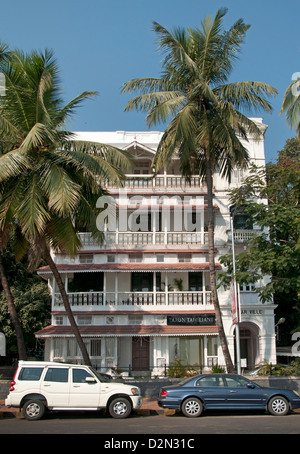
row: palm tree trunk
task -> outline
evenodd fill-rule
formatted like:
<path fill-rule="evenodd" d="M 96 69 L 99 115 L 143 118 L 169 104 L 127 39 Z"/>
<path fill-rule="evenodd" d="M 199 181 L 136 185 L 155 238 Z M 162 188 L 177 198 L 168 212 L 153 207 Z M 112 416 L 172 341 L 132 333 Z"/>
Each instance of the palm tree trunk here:
<path fill-rule="evenodd" d="M 5 273 L 3 265 L 2 257 L 0 253 L 0 276 L 1 282 L 6 300 L 7 301 L 8 309 L 14 328 L 16 336 L 19 360 L 27 360 L 27 356 L 24 338 L 22 329 L 19 320 L 11 291 Z"/>
<path fill-rule="evenodd" d="M 82 354 L 84 363 L 86 365 L 91 366 L 91 362 L 85 345 L 83 341 L 81 336 L 69 303 L 68 297 L 65 290 L 64 284 L 61 278 L 61 276 L 52 258 L 48 248 L 45 245 L 43 253 L 44 257 L 52 272 L 59 289 L 63 302 L 70 324 L 75 337 Z"/>
<path fill-rule="evenodd" d="M 228 374 L 234 372 L 234 367 L 228 347 L 226 336 L 224 330 L 221 311 L 219 303 L 216 282 L 215 258 L 214 229 L 214 220 L 213 197 L 213 181 L 211 163 L 210 159 L 206 159 L 206 176 L 207 182 L 208 204 L 208 234 L 209 256 L 209 270 L 210 284 L 212 296 L 212 299 L 216 316 L 216 321 L 223 354 Z"/>

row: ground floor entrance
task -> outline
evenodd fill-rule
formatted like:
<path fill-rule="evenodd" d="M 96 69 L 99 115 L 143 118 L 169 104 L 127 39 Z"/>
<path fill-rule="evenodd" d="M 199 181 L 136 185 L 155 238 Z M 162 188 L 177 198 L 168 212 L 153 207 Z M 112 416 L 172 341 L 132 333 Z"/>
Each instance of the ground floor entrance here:
<path fill-rule="evenodd" d="M 259 330 L 256 324 L 248 322 L 241 322 L 240 325 L 240 349 L 241 365 L 243 369 L 253 370 L 259 361 Z M 235 358 L 236 356 L 236 340 L 234 340 L 235 346 Z"/>
<path fill-rule="evenodd" d="M 149 360 L 150 360 L 149 354 L 150 350 L 150 337 L 132 337 L 132 370 L 137 371 L 149 371 L 150 364 Z"/>

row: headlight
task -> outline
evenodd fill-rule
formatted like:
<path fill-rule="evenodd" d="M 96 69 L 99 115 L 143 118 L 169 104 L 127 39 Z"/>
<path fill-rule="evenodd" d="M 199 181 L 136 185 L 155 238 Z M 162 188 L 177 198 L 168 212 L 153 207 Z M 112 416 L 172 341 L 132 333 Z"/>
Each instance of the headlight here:
<path fill-rule="evenodd" d="M 134 387 L 132 388 L 131 389 L 131 393 L 134 395 L 140 395 L 140 389 L 138 387 Z"/>

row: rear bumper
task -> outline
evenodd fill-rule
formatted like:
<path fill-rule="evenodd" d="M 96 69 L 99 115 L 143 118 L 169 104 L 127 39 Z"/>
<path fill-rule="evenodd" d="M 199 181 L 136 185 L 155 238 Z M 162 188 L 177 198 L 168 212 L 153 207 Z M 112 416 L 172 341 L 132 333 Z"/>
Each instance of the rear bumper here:
<path fill-rule="evenodd" d="M 179 410 L 180 408 L 180 403 L 177 401 L 170 401 L 163 399 L 159 399 L 158 402 L 157 401 L 159 407 L 169 409 L 175 409 Z"/>
<path fill-rule="evenodd" d="M 300 398 L 298 399 L 293 399 L 291 402 L 291 408 L 292 410 L 297 409 L 299 409 L 300 407 Z"/>

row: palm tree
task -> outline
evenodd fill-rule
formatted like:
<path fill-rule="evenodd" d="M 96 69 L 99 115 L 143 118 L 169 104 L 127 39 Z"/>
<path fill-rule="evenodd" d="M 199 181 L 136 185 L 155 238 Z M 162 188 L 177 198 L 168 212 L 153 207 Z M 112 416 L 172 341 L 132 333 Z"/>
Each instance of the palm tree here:
<path fill-rule="evenodd" d="M 31 264 L 37 264 L 42 256 L 46 260 L 56 280 L 72 329 L 82 353 L 84 364 L 90 364 L 89 356 L 75 321 L 61 277 L 50 253 L 51 248 L 61 250 L 70 255 L 75 255 L 81 245 L 76 233 L 75 222 L 78 218 L 81 223 L 96 230 L 96 200 L 104 192 L 103 188 L 108 181 L 120 185 L 124 177 L 122 170 L 128 166 L 129 161 L 127 153 L 105 144 L 76 141 L 66 127 L 66 123 L 82 101 L 96 94 L 95 92 L 84 92 L 64 106 L 61 98 L 57 66 L 52 52 L 47 50 L 43 53 L 33 52 L 27 55 L 19 51 L 12 51 L 11 60 L 0 65 L 0 69 L 6 76 L 6 95 L 0 104 L 0 143 L 2 151 L 0 159 L 0 228 L 17 223 L 19 236 L 15 243 L 17 255 L 22 255 L 29 247 Z"/>
<path fill-rule="evenodd" d="M 291 128 L 296 128 L 296 135 L 300 138 L 300 95 L 300 73 L 295 73 L 298 77 L 294 79 L 287 89 L 284 95 L 283 101 L 280 113 L 282 114 L 286 111 L 286 119 Z"/>
<path fill-rule="evenodd" d="M 272 107 L 265 97 L 277 93 L 274 88 L 264 83 L 251 81 L 227 83 L 249 26 L 240 18 L 228 31 L 223 30 L 222 21 L 228 9 L 222 8 L 216 14 L 214 20 L 210 15 L 202 23 L 200 28 L 176 29 L 171 33 L 154 21 L 154 30 L 158 36 L 159 49 L 165 53 L 162 65 L 162 76 L 158 78 L 145 78 L 135 79 L 124 84 L 122 93 L 135 92 L 139 94 L 129 101 L 125 110 L 138 110 L 148 112 L 147 121 L 149 127 L 159 122 L 164 123 L 171 119 L 160 142 L 153 164 L 157 170 L 169 163 L 175 153 L 179 156 L 182 174 L 187 178 L 197 171 L 206 180 L 208 199 L 208 233 L 210 282 L 219 335 L 227 370 L 232 372 L 233 366 L 225 335 L 217 293 L 216 280 L 214 244 L 213 181 L 213 174 L 218 169 L 222 177 L 229 179 L 234 166 L 246 167 L 248 160 L 248 152 L 240 139 L 248 140 L 248 134 L 256 138 L 262 136 L 258 126 L 238 109 L 243 108 L 262 108 L 270 113 Z"/>
<path fill-rule="evenodd" d="M 0 232 L 0 277 L 1 283 L 3 290 L 7 303 L 8 309 L 15 331 L 18 351 L 19 359 L 26 360 L 27 358 L 25 343 L 23 333 L 18 315 L 16 309 L 11 291 L 5 271 L 3 264 L 2 257 L 2 253 L 6 246 L 9 239 L 10 224 L 2 225 Z M 0 62 L 3 63 L 9 61 L 10 57 L 10 51 L 6 43 L 0 42 Z M 5 94 L 5 78 L 4 74 L 0 72 L 0 106 L 2 101 Z M 0 154 L 2 151 L 0 146 L 0 148 Z"/>

